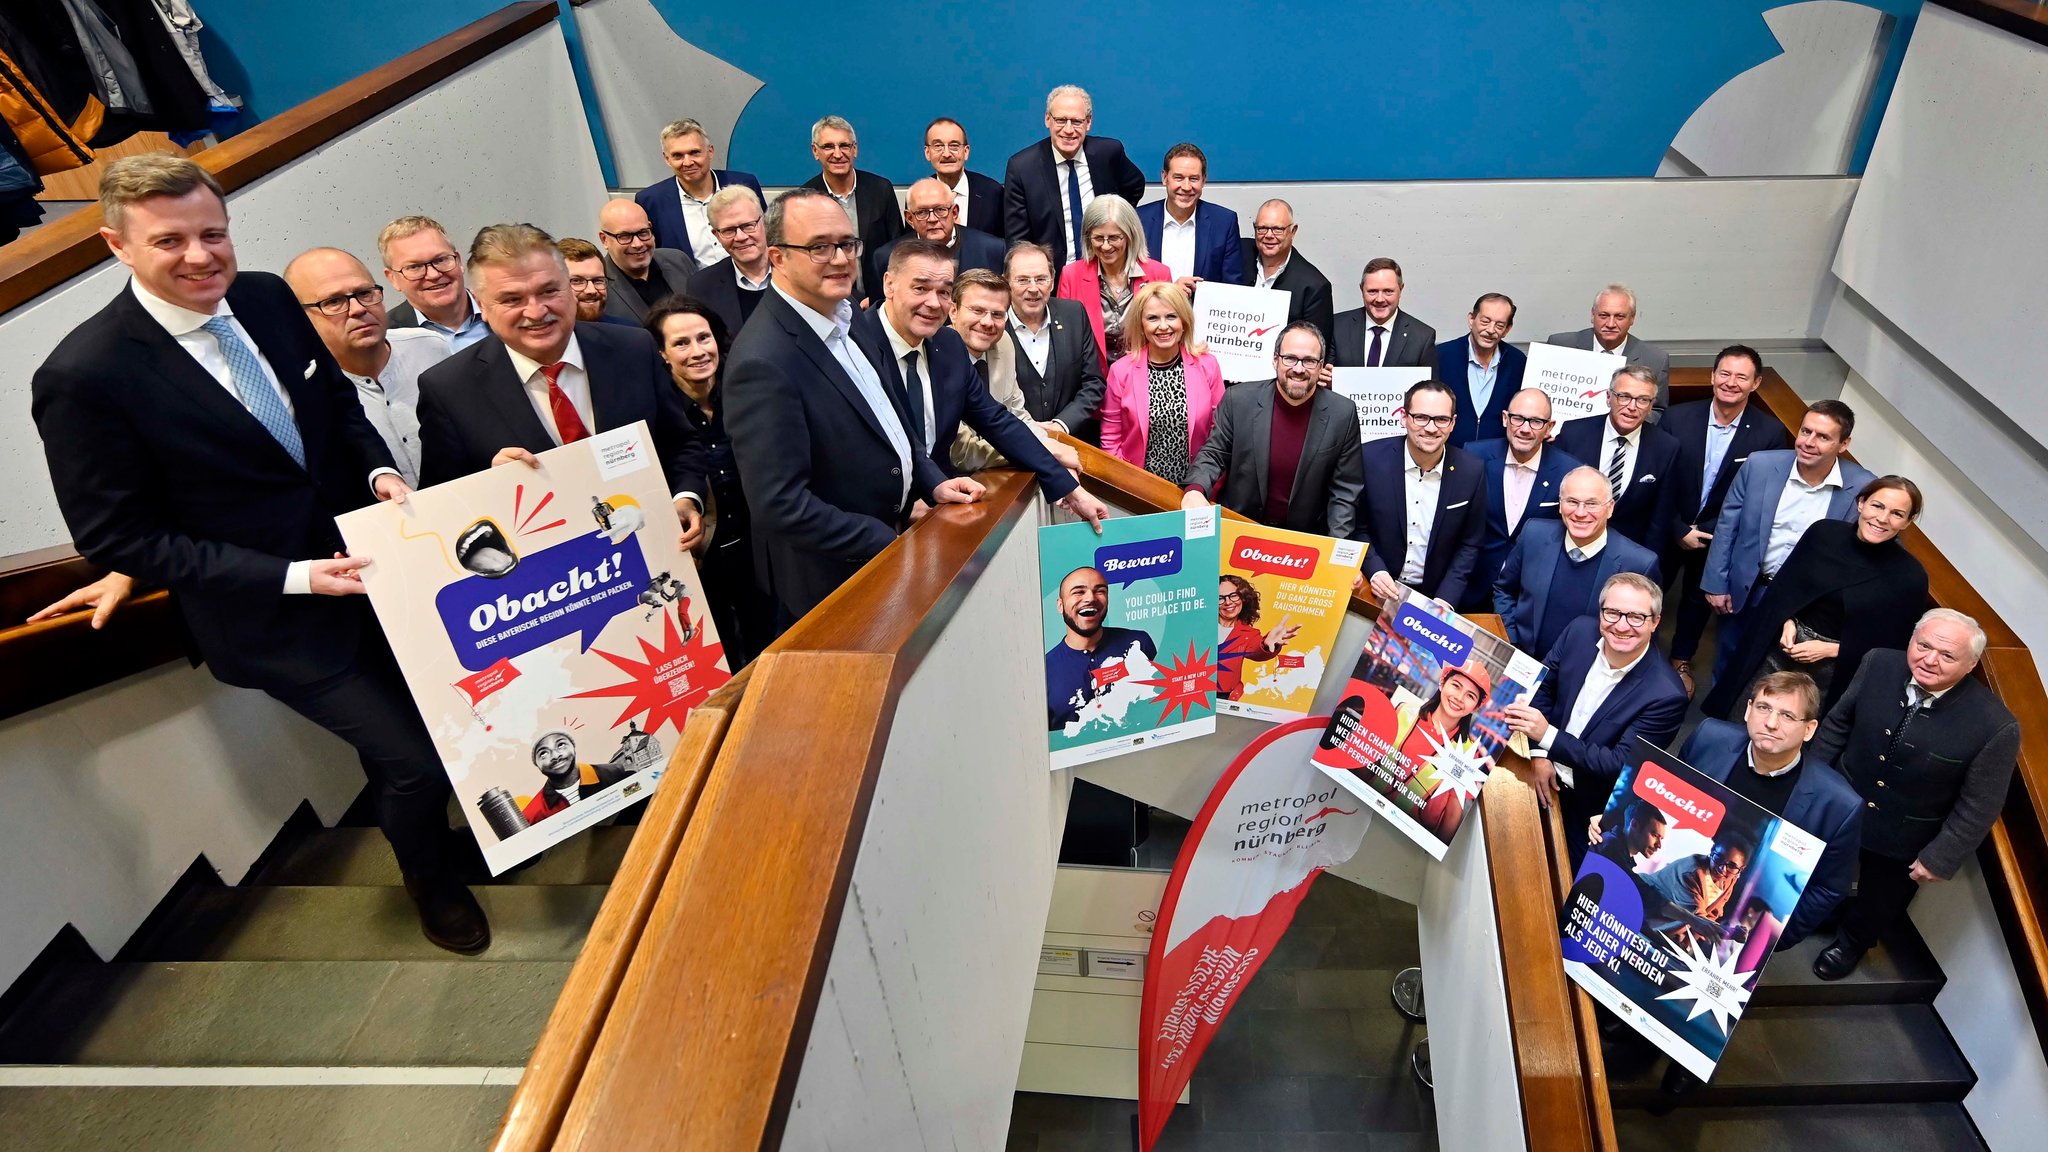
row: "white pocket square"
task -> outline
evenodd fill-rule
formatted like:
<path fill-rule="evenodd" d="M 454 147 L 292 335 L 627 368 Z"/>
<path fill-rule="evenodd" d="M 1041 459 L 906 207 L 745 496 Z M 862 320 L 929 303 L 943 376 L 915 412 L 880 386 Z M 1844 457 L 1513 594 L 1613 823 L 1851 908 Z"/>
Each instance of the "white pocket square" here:
<path fill-rule="evenodd" d="M 1744 463 L 1750 456 L 1745 456 L 1731 461 L 1736 464 Z"/>
<path fill-rule="evenodd" d="M 1444 510 L 1447 511 L 1453 510 L 1464 507 L 1470 504 L 1472 502 L 1469 500 L 1461 502 L 1446 507 Z"/>
<path fill-rule="evenodd" d="M 1650 474 L 1637 477 L 1635 482 L 1645 484 L 1656 482 L 1657 478 L 1654 474 Z"/>
<path fill-rule="evenodd" d="M 1546 502 L 1539 502 L 1538 508 L 1552 508 L 1557 507 L 1559 502 L 1555 501 L 1548 501 Z"/>
<path fill-rule="evenodd" d="M 310 359 L 304 370 L 302 378 L 309 379 L 315 374 L 317 367 L 317 362 Z"/>

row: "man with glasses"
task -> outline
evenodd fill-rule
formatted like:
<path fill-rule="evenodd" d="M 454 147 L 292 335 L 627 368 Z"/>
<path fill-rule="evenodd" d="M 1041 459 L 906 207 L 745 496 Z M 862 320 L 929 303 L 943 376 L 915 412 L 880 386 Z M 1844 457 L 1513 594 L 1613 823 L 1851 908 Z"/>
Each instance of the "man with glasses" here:
<path fill-rule="evenodd" d="M 684 289 L 699 268 L 688 252 L 657 247 L 646 211 L 634 201 L 614 198 L 606 203 L 600 214 L 600 242 L 605 249 L 604 270 L 608 285 L 607 314 L 635 325 L 642 323 L 649 308 L 661 300 Z"/>
<path fill-rule="evenodd" d="M 649 216 L 657 247 L 686 251 L 699 267 L 721 259 L 721 244 L 713 235 L 712 202 L 719 192 L 731 186 L 751 189 L 758 202 L 762 194 L 758 179 L 749 172 L 713 169 L 716 151 L 700 122 L 685 117 L 669 124 L 662 131 L 660 141 L 663 160 L 675 174 L 673 180 L 664 180 L 642 189 L 634 198 Z"/>
<path fill-rule="evenodd" d="M 1644 365 L 1652 370 L 1657 391 L 1649 423 L 1658 424 L 1669 403 L 1669 353 L 1659 346 L 1630 335 L 1637 316 L 1637 303 L 1633 291 L 1624 284 L 1614 283 L 1607 286 L 1597 295 L 1592 307 L 1590 328 L 1554 334 L 1544 342 L 1559 346 L 1620 354 L 1627 363 Z"/>
<path fill-rule="evenodd" d="M 1648 421 L 1658 393 L 1654 369 L 1630 363 L 1613 374 L 1607 394 L 1609 414 L 1588 416 L 1564 422 L 1555 440 L 1558 448 L 1606 474 L 1616 498 L 1612 524 L 1619 532 L 1646 546 L 1659 549 L 1671 535 L 1679 444 Z"/>
<path fill-rule="evenodd" d="M 446 339 L 421 329 L 389 330 L 383 291 L 360 260 L 340 249 L 321 247 L 300 254 L 284 267 L 284 279 L 305 309 L 321 341 L 354 386 L 362 410 L 391 453 L 395 466 L 409 487 L 418 487 L 421 449 L 418 412 L 420 374 L 451 355 Z"/>
<path fill-rule="evenodd" d="M 888 545 L 908 523 L 915 503 L 973 503 L 983 490 L 972 478 L 948 478 L 928 453 L 916 449 L 904 396 L 890 389 L 851 337 L 854 283 L 863 244 L 841 206 L 822 189 L 798 188 L 779 196 L 766 214 L 764 227 L 774 279 L 753 320 L 741 331 L 732 348 L 725 379 L 725 419 L 755 527 L 756 573 L 765 573 L 783 628 L 802 617 Z"/>
<path fill-rule="evenodd" d="M 865 283 L 871 286 L 871 298 L 883 295 L 883 283 L 890 259 L 897 245 L 913 237 L 937 243 L 946 248 L 954 260 L 956 273 L 974 269 L 1000 271 L 1004 256 L 1003 243 L 995 237 L 961 225 L 955 200 L 942 181 L 934 176 L 914 182 L 906 193 L 903 217 L 910 231 L 866 253 Z"/>
<path fill-rule="evenodd" d="M 1296 322 L 1281 332 L 1274 361 L 1276 377 L 1269 385 L 1249 384 L 1229 388 L 1215 413 L 1213 431 L 1193 461 L 1185 481 L 1184 508 L 1207 505 L 1212 492 L 1219 503 L 1262 524 L 1337 538 L 1351 537 L 1364 476 L 1355 405 L 1350 399 L 1316 384 L 1323 364 L 1323 338 L 1311 325 Z"/>
<path fill-rule="evenodd" d="M 568 285 L 576 303 L 576 318 L 579 323 L 632 324 L 629 320 L 608 313 L 609 285 L 603 251 L 588 241 L 574 237 L 565 237 L 556 242 L 569 274 Z"/>
<path fill-rule="evenodd" d="M 857 169 L 858 141 L 852 125 L 841 117 L 829 115 L 814 123 L 811 133 L 811 150 L 822 171 L 802 186 L 825 192 L 842 208 L 867 251 L 872 253 L 905 232 L 905 226 L 893 185 L 888 180 L 872 172 Z M 879 300 L 882 285 L 861 279 L 862 268 L 857 264 L 855 270 L 858 282 L 856 300 Z"/>
<path fill-rule="evenodd" d="M 1011 289 L 1008 333 L 1016 349 L 1016 375 L 1028 412 L 1046 431 L 1065 432 L 1091 444 L 1099 443 L 1099 419 L 1106 388 L 1096 343 L 1083 303 L 1054 297 L 1055 273 L 1050 250 L 1027 240 L 1013 245 L 1005 257 L 1005 276 Z"/>
<path fill-rule="evenodd" d="M 1368 544 L 1362 571 L 1381 601 L 1399 599 L 1406 589 L 1455 605 L 1461 602 L 1475 577 L 1487 516 L 1486 484 L 1478 461 L 1464 450 L 1447 444 L 1456 417 L 1456 398 L 1450 385 L 1432 379 L 1409 387 L 1402 410 L 1405 437 L 1373 440 L 1360 449 L 1365 491 L 1352 535 Z"/>
<path fill-rule="evenodd" d="M 1501 616 L 1510 641 L 1527 653 L 1547 653 L 1567 625 L 1598 610 L 1598 594 L 1615 572 L 1635 572 L 1660 581 L 1657 555 L 1609 525 L 1614 506 L 1606 478 L 1596 469 L 1582 465 L 1566 475 L 1560 489 L 1562 519 L 1531 522 L 1508 555 L 1495 584 L 1491 607 Z"/>
<path fill-rule="evenodd" d="M 945 184 L 957 209 L 956 219 L 965 226 L 1002 240 L 1006 239 L 1003 211 L 1003 185 L 994 179 L 966 169 L 971 147 L 964 126 L 949 117 L 939 117 L 930 123 L 924 133 L 924 154 L 936 178 Z"/>
<path fill-rule="evenodd" d="M 1440 343 L 1435 350 L 1438 378 L 1457 386 L 1458 420 L 1449 443 L 1461 447 L 1495 427 L 1510 398 L 1522 388 L 1527 355 L 1506 342 L 1516 314 L 1516 303 L 1503 293 L 1491 292 L 1479 296 L 1468 316 L 1468 335 Z"/>
<path fill-rule="evenodd" d="M 464 282 L 461 257 L 449 241 L 445 230 L 435 219 L 417 214 L 394 219 L 381 230 L 377 242 L 386 281 L 403 295 L 405 301 L 390 311 L 389 322 L 393 329 L 420 327 L 443 338 L 454 352 L 483 339 L 490 332 Z"/>
<path fill-rule="evenodd" d="M 1609 577 L 1602 589 L 1597 616 L 1582 617 L 1567 625 L 1545 657 L 1547 676 L 1530 703 L 1508 705 L 1504 717 L 1510 730 L 1530 740 L 1530 779 L 1544 808 L 1559 800 L 1559 781 L 1566 785 L 1562 800 L 1565 830 L 1574 873 L 1586 852 L 1588 822 L 1602 811 L 1639 735 L 1661 748 L 1675 736 L 1687 709 L 1687 699 L 1675 672 L 1657 655 L 1654 634 L 1661 618 L 1662 592 L 1657 582 L 1639 573 L 1621 572 Z"/>
<path fill-rule="evenodd" d="M 1466 450 L 1479 461 L 1486 478 L 1488 493 L 1486 533 L 1481 552 L 1477 577 L 1470 584 L 1462 609 L 1469 611 L 1491 611 L 1493 587 L 1509 552 L 1525 525 L 1535 520 L 1558 520 L 1563 477 L 1582 463 L 1546 442 L 1554 425 L 1552 402 L 1540 388 L 1524 388 L 1512 397 L 1502 418 L 1507 436 L 1473 441 Z"/>
<path fill-rule="evenodd" d="M 1274 198 L 1261 205 L 1254 219 L 1253 237 L 1240 243 L 1244 246 L 1244 285 L 1286 291 L 1291 295 L 1288 323 L 1307 320 L 1327 339 L 1334 328 L 1333 288 L 1325 275 L 1294 248 L 1298 228 L 1288 202 Z"/>
<path fill-rule="evenodd" d="M 1144 198 L 1145 177 L 1128 157 L 1120 140 L 1092 135 L 1092 98 L 1079 86 L 1064 85 L 1054 88 L 1046 99 L 1045 120 L 1048 136 L 1009 157 L 1004 178 L 1004 235 L 1009 242 L 1028 240 L 1048 248 L 1055 272 L 1087 253 L 1082 217 L 1095 195 L 1112 193 L 1135 205 Z"/>
<path fill-rule="evenodd" d="M 762 199 L 752 188 L 734 186 L 722 190 L 712 197 L 708 207 L 713 232 L 727 256 L 701 269 L 688 280 L 687 293 L 711 306 L 725 322 L 727 332 L 736 335 L 758 306 L 768 286 L 772 273 L 762 227 L 764 212 Z"/>

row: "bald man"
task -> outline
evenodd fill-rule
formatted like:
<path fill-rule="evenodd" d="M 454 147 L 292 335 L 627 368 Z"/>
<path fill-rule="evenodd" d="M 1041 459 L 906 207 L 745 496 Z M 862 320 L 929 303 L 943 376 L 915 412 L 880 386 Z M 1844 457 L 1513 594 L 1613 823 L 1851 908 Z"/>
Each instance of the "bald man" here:
<path fill-rule="evenodd" d="M 305 310 L 321 340 L 354 386 L 362 409 L 391 452 L 395 465 L 409 487 L 419 485 L 420 441 L 417 411 L 420 374 L 451 355 L 447 340 L 423 328 L 390 329 L 382 290 L 362 261 L 344 250 L 320 246 L 296 256 L 284 269 L 285 280 Z"/>
<path fill-rule="evenodd" d="M 637 325 L 643 322 L 649 308 L 668 295 L 682 293 L 698 266 L 690 254 L 681 250 L 656 247 L 652 225 L 644 208 L 631 199 L 612 199 L 600 210 L 599 235 L 603 250 L 608 293 L 603 314 Z"/>
<path fill-rule="evenodd" d="M 906 194 L 904 218 L 910 230 L 867 254 L 864 284 L 869 286 L 876 300 L 880 300 L 890 258 L 897 245 L 909 235 L 945 245 L 953 255 L 956 273 L 977 268 L 1002 273 L 1005 251 L 1001 239 L 967 227 L 959 221 L 957 201 L 952 190 L 936 177 L 927 177 L 912 184 Z"/>

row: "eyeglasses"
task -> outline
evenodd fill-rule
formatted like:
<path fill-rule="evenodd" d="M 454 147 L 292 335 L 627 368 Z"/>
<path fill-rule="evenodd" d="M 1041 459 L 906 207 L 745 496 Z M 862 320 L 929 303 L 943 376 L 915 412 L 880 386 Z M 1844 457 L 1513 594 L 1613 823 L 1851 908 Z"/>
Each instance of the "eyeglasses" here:
<path fill-rule="evenodd" d="M 800 251 L 806 253 L 814 263 L 823 264 L 828 263 L 836 252 L 851 259 L 859 257 L 862 253 L 864 245 L 862 240 L 855 238 L 846 240 L 821 242 L 807 245 L 779 244 L 773 246 L 788 251 Z"/>
<path fill-rule="evenodd" d="M 627 243 L 643 243 L 650 242 L 655 238 L 651 228 L 643 228 L 638 230 L 627 232 L 607 232 L 600 230 L 600 234 L 622 244 Z"/>
<path fill-rule="evenodd" d="M 428 261 L 408 263 L 395 270 L 402 277 L 411 283 L 423 280 L 430 270 L 444 274 L 452 273 L 459 264 L 459 257 L 453 251 L 435 257 Z"/>
<path fill-rule="evenodd" d="M 713 228 L 714 235 L 721 239 L 728 240 L 736 238 L 741 235 L 753 233 L 762 225 L 762 218 L 757 216 L 753 220 L 729 226 Z"/>
<path fill-rule="evenodd" d="M 1219 602 L 1224 602 L 1241 601 L 1243 598 L 1241 593 L 1232 592 L 1228 593 L 1221 593 L 1219 596 Z"/>
<path fill-rule="evenodd" d="M 1452 426 L 1456 420 L 1456 415 L 1423 415 L 1411 413 L 1406 413 L 1406 419 L 1418 426 L 1425 428 L 1446 428 Z"/>
<path fill-rule="evenodd" d="M 1808 718 L 1784 709 L 1778 709 L 1754 699 L 1749 703 L 1749 708 L 1761 719 L 1767 719 L 1774 716 L 1785 723 L 1794 725 L 1807 722 Z"/>
<path fill-rule="evenodd" d="M 1606 506 L 1610 501 L 1603 499 L 1566 499 L 1562 501 L 1562 506 L 1565 511 L 1596 511 Z"/>
<path fill-rule="evenodd" d="M 1522 415 L 1510 412 L 1505 414 L 1509 426 L 1519 428 L 1533 428 L 1545 426 L 1552 422 L 1551 418 Z"/>
<path fill-rule="evenodd" d="M 1625 407 L 1643 407 L 1652 405 L 1655 398 L 1654 394 L 1648 395 L 1637 395 L 1624 393 L 1618 390 L 1609 390 L 1608 397 L 1616 403 Z"/>
<path fill-rule="evenodd" d="M 1283 354 L 1275 357 L 1280 363 L 1290 368 L 1305 369 L 1311 369 L 1318 368 L 1323 362 L 1320 357 L 1306 357 Z"/>
<path fill-rule="evenodd" d="M 567 281 L 572 290 L 580 291 L 587 288 L 602 286 L 606 284 L 605 277 L 584 277 L 571 275 Z"/>
<path fill-rule="evenodd" d="M 928 150 L 941 154 L 947 154 L 966 150 L 967 146 L 965 142 L 957 141 L 951 141 L 943 142 L 935 140 L 928 140 L 926 146 Z"/>
<path fill-rule="evenodd" d="M 1286 234 L 1294 229 L 1294 224 L 1284 226 L 1254 226 L 1254 235 L 1271 236 L 1277 236 Z"/>
<path fill-rule="evenodd" d="M 349 312 L 351 303 L 357 304 L 366 309 L 379 305 L 384 297 L 382 287 L 372 285 L 349 293 L 340 294 L 301 306 L 310 311 L 316 310 L 325 315 L 342 316 Z"/>
<path fill-rule="evenodd" d="M 1071 129 L 1076 128 L 1085 128 L 1092 121 L 1092 117 L 1047 117 L 1047 123 L 1054 127 Z"/>
<path fill-rule="evenodd" d="M 915 220 L 936 221 L 949 218 L 954 214 L 955 210 L 953 206 L 949 205 L 943 208 L 939 207 L 911 210 L 907 214 L 910 218 Z"/>
<path fill-rule="evenodd" d="M 1600 611 L 1601 620 L 1608 624 L 1617 624 L 1625 622 L 1632 628 L 1641 628 L 1654 618 L 1653 614 L 1640 612 L 1624 612 L 1620 610 L 1603 607 Z"/>
<path fill-rule="evenodd" d="M 1740 859 L 1730 860 L 1725 858 L 1718 862 L 1710 862 L 1710 869 L 1716 876 L 1723 876 L 1741 872 L 1746 863 Z"/>
<path fill-rule="evenodd" d="M 853 152 L 857 146 L 851 143 L 842 143 L 838 144 L 821 144 L 815 146 L 818 151 L 825 153 Z"/>
<path fill-rule="evenodd" d="M 1050 286 L 1053 282 L 1053 278 L 1049 275 L 1035 276 L 1020 276 L 1012 276 L 1009 281 L 1013 286 L 1020 289 L 1024 288 Z"/>

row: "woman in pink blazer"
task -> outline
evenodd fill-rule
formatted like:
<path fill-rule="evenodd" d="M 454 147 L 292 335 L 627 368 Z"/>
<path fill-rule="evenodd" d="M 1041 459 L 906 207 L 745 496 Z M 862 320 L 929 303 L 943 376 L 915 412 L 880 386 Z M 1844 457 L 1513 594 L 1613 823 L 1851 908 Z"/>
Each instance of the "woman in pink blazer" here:
<path fill-rule="evenodd" d="M 1103 449 L 1180 487 L 1195 455 L 1209 438 L 1215 411 L 1226 391 L 1216 358 L 1189 346 L 1193 318 L 1188 296 L 1171 281 L 1142 284 L 1134 295 L 1125 326 L 1125 342 L 1134 350 L 1113 362 L 1108 370 L 1101 431 Z"/>
<path fill-rule="evenodd" d="M 1125 319 L 1137 288 L 1148 282 L 1170 282 L 1174 279 L 1166 266 L 1150 259 L 1143 230 L 1133 207 L 1119 195 L 1097 195 L 1083 212 L 1082 229 L 1089 256 L 1069 263 L 1060 273 L 1056 295 L 1082 304 L 1090 320 L 1101 364 L 1110 365 L 1123 355 Z"/>

